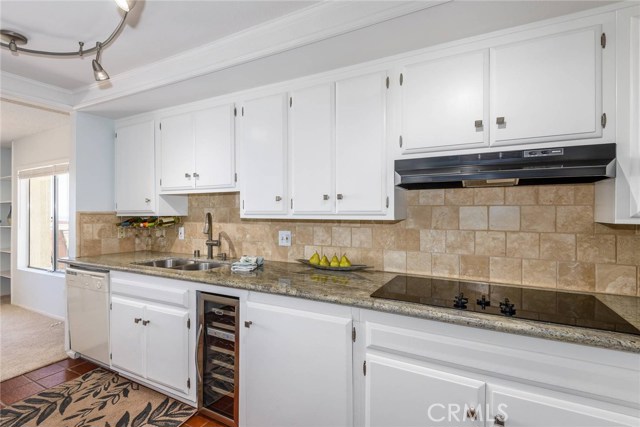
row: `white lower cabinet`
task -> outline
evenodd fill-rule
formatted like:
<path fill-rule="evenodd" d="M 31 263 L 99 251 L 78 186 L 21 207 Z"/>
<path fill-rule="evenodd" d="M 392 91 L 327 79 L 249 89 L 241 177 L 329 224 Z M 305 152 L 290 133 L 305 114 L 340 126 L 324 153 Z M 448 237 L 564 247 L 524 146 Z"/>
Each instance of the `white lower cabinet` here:
<path fill-rule="evenodd" d="M 283 297 L 251 294 L 244 310 L 245 325 L 242 349 L 244 360 L 240 374 L 243 382 L 244 397 L 241 401 L 241 425 L 262 427 L 353 426 L 352 409 L 352 345 L 351 338 L 352 324 L 350 308 Z"/>
<path fill-rule="evenodd" d="M 468 419 L 483 404 L 485 393 L 485 384 L 481 381 L 427 368 L 418 364 L 399 360 L 390 355 L 386 357 L 370 355 L 367 358 L 367 371 L 365 381 L 365 425 L 370 426 L 424 426 L 428 425 L 449 426 L 457 426 L 462 421 L 468 421 L 463 425 L 476 426 L 484 425 L 478 420 Z"/>
<path fill-rule="evenodd" d="M 362 366 L 362 372 L 354 371 L 355 399 L 357 425 L 382 427 L 415 426 L 599 427 L 640 425 L 640 355 L 496 332 L 400 316 L 362 310 L 356 327 L 362 339 L 356 342 L 354 354 L 362 359 L 353 362 Z"/>
<path fill-rule="evenodd" d="M 194 400 L 192 390 L 196 385 L 189 372 L 194 353 L 190 351 L 191 316 L 189 308 L 189 291 L 185 289 L 154 286 L 153 282 L 166 280 L 141 277 L 141 281 L 119 278 L 117 274 L 111 281 L 112 294 L 111 299 L 110 332 L 111 358 L 111 367 L 126 374 L 130 374 L 164 390 Z"/>

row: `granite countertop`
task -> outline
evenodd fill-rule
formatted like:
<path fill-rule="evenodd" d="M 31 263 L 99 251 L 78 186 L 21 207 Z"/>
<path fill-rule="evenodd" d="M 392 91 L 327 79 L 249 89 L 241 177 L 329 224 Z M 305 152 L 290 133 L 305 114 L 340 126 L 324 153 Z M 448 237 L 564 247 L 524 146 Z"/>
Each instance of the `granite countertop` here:
<path fill-rule="evenodd" d="M 566 342 L 640 353 L 640 336 L 635 335 L 498 316 L 375 298 L 369 295 L 398 274 L 365 270 L 338 273 L 315 269 L 302 264 L 265 261 L 264 266 L 250 273 L 231 273 L 230 262 L 220 268 L 204 271 L 186 271 L 144 266 L 134 263 L 173 257 L 190 258 L 184 254 L 141 251 L 69 259 L 62 261 L 73 265 L 129 272 L 227 287 L 295 297 L 404 315 L 455 324 Z M 598 299 L 631 324 L 640 329 L 640 298 L 598 294 L 594 294 Z"/>

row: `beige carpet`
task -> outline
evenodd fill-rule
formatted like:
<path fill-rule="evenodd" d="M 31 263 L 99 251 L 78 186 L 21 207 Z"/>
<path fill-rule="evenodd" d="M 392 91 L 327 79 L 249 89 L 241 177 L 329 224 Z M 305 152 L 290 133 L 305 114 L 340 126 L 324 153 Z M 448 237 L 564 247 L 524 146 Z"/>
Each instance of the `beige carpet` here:
<path fill-rule="evenodd" d="M 80 377 L 44 391 L 0 410 L 0 427 L 90 427 L 140 427 L 145 426 L 176 427 L 182 424 L 195 413 L 196 409 L 124 378 L 115 373 L 99 368 Z"/>
<path fill-rule="evenodd" d="M 6 304 L 4 297 L 0 306 L 0 382 L 5 380 L 67 358 L 64 348 L 64 323 L 57 320 L 10 304 Z"/>

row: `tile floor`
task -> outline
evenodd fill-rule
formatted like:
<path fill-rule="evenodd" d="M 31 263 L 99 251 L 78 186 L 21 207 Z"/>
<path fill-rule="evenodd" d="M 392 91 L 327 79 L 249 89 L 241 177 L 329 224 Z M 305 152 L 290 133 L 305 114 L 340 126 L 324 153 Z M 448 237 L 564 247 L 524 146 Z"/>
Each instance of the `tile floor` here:
<path fill-rule="evenodd" d="M 75 378 L 98 367 L 94 363 L 81 359 L 66 359 L 61 361 L 4 381 L 0 382 L 0 408 L 11 405 L 41 391 L 52 387 Z M 196 414 L 183 424 L 184 427 L 225 427 L 214 421 L 200 415 Z"/>

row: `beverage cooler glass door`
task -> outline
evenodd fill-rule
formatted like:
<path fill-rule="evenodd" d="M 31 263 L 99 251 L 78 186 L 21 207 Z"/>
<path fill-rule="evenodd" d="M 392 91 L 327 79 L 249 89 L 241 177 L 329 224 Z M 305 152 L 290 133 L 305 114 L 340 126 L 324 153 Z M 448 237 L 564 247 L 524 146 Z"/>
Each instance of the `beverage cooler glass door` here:
<path fill-rule="evenodd" d="M 239 364 L 238 331 L 239 316 L 238 309 L 239 303 L 238 299 L 199 292 L 199 315 L 200 319 L 198 332 L 199 408 L 204 414 L 232 427 L 238 427 L 238 368 Z"/>

